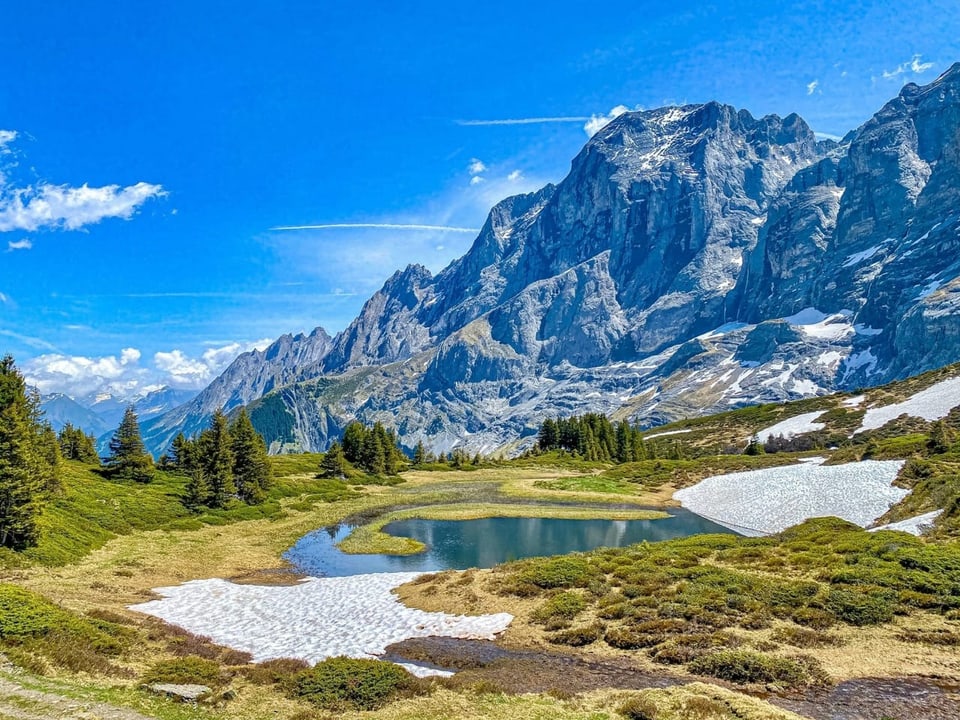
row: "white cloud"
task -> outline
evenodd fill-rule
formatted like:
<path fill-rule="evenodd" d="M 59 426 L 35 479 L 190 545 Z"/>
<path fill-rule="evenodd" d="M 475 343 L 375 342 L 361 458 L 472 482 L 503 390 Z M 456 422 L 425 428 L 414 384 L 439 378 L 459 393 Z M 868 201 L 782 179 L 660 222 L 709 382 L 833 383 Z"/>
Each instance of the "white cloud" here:
<path fill-rule="evenodd" d="M 510 172 L 507 176 L 507 180 L 511 182 L 515 182 L 523 178 L 522 173 L 519 169 L 517 169 Z"/>
<path fill-rule="evenodd" d="M 623 114 L 632 110 L 624 105 L 618 105 L 610 110 L 606 115 L 594 115 L 589 118 L 587 118 L 583 128 L 587 135 L 591 137 L 597 133 L 611 121 Z"/>
<path fill-rule="evenodd" d="M 15 141 L 18 135 L 17 131 L 4 130 L 0 130 L 0 154 L 11 152 L 5 147 Z"/>
<path fill-rule="evenodd" d="M 479 175 L 487 171 L 487 166 L 480 160 L 476 158 L 472 158 L 468 167 L 468 172 L 472 175 Z"/>
<path fill-rule="evenodd" d="M 120 363 L 122 365 L 135 364 L 141 359 L 141 351 L 135 348 L 125 348 L 121 350 Z"/>
<path fill-rule="evenodd" d="M 242 352 L 265 348 L 272 340 L 264 339 L 248 343 L 232 342 L 206 349 L 199 357 L 192 357 L 178 349 L 154 353 L 152 367 L 141 365 L 142 353 L 138 348 L 123 348 L 118 355 L 99 357 L 72 356 L 54 352 L 41 355 L 27 361 L 22 368 L 27 382 L 44 394 L 59 392 L 76 398 L 102 393 L 107 393 L 127 399 L 132 399 L 163 386 L 169 386 L 185 389 L 202 389 L 219 374 Z"/>
<path fill-rule="evenodd" d="M 478 185 L 484 182 L 485 178 L 481 176 L 477 175 L 478 176 L 473 176 L 470 180 L 470 184 L 473 185 Z"/>
<path fill-rule="evenodd" d="M 41 184 L 37 186 L 13 190 L 0 199 L 0 232 L 16 230 L 33 231 L 42 228 L 76 230 L 108 218 L 130 219 L 141 205 L 151 198 L 163 197 L 166 193 L 160 185 L 141 182 L 122 188 L 118 185 L 90 187 L 86 184 L 78 188 L 64 185 Z"/>
<path fill-rule="evenodd" d="M 894 70 L 888 71 L 883 71 L 882 75 L 884 79 L 893 79 L 899 76 L 907 73 L 916 74 L 921 74 L 933 67 L 934 62 L 921 62 L 922 54 L 916 54 L 908 61 L 900 64 Z"/>
<path fill-rule="evenodd" d="M 0 292 L 0 304 L 12 304 L 12 300 L 9 296 L 2 292 Z"/>
<path fill-rule="evenodd" d="M 807 91 L 807 96 L 811 95 L 817 90 L 819 83 L 819 79 L 815 79 L 806 85 Z"/>
<path fill-rule="evenodd" d="M 21 250 L 30 250 L 33 246 L 32 241 L 28 238 L 24 238 L 17 241 L 8 241 L 8 252 L 12 251 Z"/>

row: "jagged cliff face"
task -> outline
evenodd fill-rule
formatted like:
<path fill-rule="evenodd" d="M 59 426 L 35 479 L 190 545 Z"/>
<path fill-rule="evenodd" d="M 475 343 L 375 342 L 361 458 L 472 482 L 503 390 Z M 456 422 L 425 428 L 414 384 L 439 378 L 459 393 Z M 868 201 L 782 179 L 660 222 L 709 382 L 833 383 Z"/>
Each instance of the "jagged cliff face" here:
<path fill-rule="evenodd" d="M 358 318 L 332 341 L 320 329 L 308 338 L 288 338 L 276 361 L 254 355 L 242 357 L 184 412 L 161 418 L 164 439 L 175 429 L 188 429 L 218 405 L 248 403 L 275 449 L 323 449 L 351 419 L 385 421 L 411 446 L 420 440 L 440 451 L 459 446 L 488 451 L 523 440 L 545 416 L 597 410 L 652 423 L 748 403 L 774 401 L 888 381 L 960 359 L 960 334 L 954 289 L 960 276 L 960 171 L 960 65 L 927 88 L 911 85 L 843 143 L 819 143 L 798 116 L 753 118 L 748 112 L 715 103 L 624 114 L 595 135 L 575 160 L 566 180 L 535 193 L 507 199 L 494 208 L 470 251 L 435 277 L 418 265 L 397 273 L 367 302 Z"/>

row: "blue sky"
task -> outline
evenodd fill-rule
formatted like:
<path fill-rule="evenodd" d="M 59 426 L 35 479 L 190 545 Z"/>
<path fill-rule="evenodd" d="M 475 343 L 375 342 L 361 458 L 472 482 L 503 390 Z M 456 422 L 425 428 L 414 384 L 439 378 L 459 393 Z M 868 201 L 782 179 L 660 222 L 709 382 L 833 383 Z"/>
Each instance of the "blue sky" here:
<path fill-rule="evenodd" d="M 200 388 L 239 352 L 290 331 L 341 330 L 393 270 L 418 261 L 436 272 L 468 247 L 490 207 L 503 197 L 562 179 L 574 155 L 611 110 L 719 100 L 762 114 L 799 112 L 818 132 L 839 136 L 863 122 L 908 81 L 929 82 L 960 57 L 960 19 L 953 1 L 804 3 L 565 2 L 257 3 L 223 2 L 8 4 L 0 30 L 0 62 L 6 70 L 0 89 L 0 351 L 10 352 L 40 389 L 80 394 L 105 389 L 129 391 L 160 384 Z M 277 231 L 294 225 L 377 225 L 445 226 L 456 230 L 356 227 Z"/>

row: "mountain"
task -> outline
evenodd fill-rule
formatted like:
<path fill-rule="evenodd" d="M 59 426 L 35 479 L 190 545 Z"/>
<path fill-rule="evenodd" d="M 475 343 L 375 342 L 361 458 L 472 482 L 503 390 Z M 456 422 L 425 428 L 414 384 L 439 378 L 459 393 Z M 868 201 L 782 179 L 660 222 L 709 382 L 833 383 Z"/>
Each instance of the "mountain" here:
<path fill-rule="evenodd" d="M 43 419 L 49 423 L 57 433 L 67 424 L 83 429 L 86 433 L 98 436 L 109 429 L 109 424 L 95 412 L 83 406 L 65 394 L 58 393 L 41 396 L 40 408 L 44 414 Z"/>
<path fill-rule="evenodd" d="M 543 417 L 595 411 L 636 419 L 646 426 L 743 405 L 807 397 L 899 379 L 960 359 L 960 252 L 960 171 L 960 63 L 926 87 L 908 84 L 869 121 L 839 142 L 820 142 L 798 115 L 756 117 L 717 102 L 627 113 L 612 121 L 588 142 L 561 183 L 495 205 L 469 252 L 435 276 L 416 264 L 394 274 L 348 327 L 331 340 L 320 328 L 313 335 L 281 338 L 275 356 L 244 355 L 194 401 L 149 423 L 145 434 L 152 449 L 160 449 L 180 430 L 195 432 L 214 408 L 249 403 L 252 418 L 275 451 L 324 448 L 352 418 L 392 425 L 408 447 L 421 440 L 438 452 L 458 446 L 485 451 L 522 445 Z"/>
<path fill-rule="evenodd" d="M 147 447 L 156 455 L 165 452 L 180 431 L 189 436 L 199 432 L 218 408 L 228 411 L 245 405 L 277 388 L 315 374 L 319 363 L 331 350 L 331 337 L 321 328 L 316 328 L 311 334 L 284 335 L 265 349 L 249 351 L 238 356 L 224 372 L 190 401 L 151 419 L 141 418 L 141 430 Z"/>

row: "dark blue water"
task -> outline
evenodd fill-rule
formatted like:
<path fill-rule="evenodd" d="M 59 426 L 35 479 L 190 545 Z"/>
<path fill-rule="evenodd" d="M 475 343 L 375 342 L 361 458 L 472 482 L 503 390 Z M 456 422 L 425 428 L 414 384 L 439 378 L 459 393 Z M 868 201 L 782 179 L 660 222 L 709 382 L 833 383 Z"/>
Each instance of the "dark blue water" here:
<path fill-rule="evenodd" d="M 449 569 L 488 568 L 500 563 L 527 557 L 555 555 L 606 547 L 622 547 L 646 540 L 652 542 L 705 533 L 730 533 L 730 530 L 683 509 L 670 508 L 671 517 L 657 520 L 577 520 L 546 518 L 490 518 L 466 521 L 413 519 L 389 523 L 383 530 L 390 535 L 413 538 L 426 544 L 426 551 L 415 555 L 345 554 L 335 546 L 352 532 L 354 526 L 344 525 L 318 530 L 300 539 L 284 556 L 300 571 L 311 576 L 342 576 L 386 572 L 431 572 Z"/>

